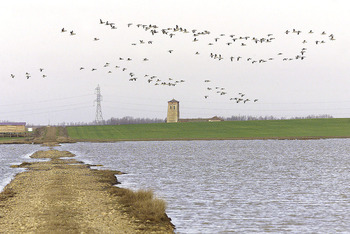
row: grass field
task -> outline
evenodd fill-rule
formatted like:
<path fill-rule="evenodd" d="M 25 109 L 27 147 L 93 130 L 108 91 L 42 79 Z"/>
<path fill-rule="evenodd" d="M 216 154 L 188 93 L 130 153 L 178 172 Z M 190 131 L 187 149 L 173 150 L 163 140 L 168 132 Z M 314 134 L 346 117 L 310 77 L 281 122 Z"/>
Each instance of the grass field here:
<path fill-rule="evenodd" d="M 260 138 L 264 139 L 269 138 L 313 138 L 350 137 L 350 119 L 314 119 L 292 120 L 273 120 L 251 121 L 239 121 L 183 123 L 169 123 L 145 124 L 123 125 L 86 126 L 70 127 L 67 128 L 69 136 L 74 139 L 97 141 L 139 140 L 180 140 L 203 139 L 233 139 Z"/>
<path fill-rule="evenodd" d="M 25 138 L 22 137 L 0 137 L 0 141 L 4 141 L 15 140 L 21 140 Z"/>

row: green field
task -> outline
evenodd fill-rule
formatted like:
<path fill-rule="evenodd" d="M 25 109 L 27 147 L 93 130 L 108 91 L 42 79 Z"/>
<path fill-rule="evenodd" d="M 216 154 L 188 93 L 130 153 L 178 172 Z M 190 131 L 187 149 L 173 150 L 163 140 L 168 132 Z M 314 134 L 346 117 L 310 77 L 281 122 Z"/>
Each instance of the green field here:
<path fill-rule="evenodd" d="M 119 125 L 89 126 L 67 127 L 69 136 L 74 139 L 92 141 L 146 140 L 180 140 L 203 139 L 244 139 L 248 138 L 253 139 L 296 138 L 321 138 L 344 137 L 350 137 L 350 119 L 315 119 L 293 120 L 272 120 L 250 121 L 239 121 L 183 123 L 170 123 Z"/>
<path fill-rule="evenodd" d="M 15 140 L 23 139 L 23 137 L 0 137 L 0 141 L 4 141 Z"/>

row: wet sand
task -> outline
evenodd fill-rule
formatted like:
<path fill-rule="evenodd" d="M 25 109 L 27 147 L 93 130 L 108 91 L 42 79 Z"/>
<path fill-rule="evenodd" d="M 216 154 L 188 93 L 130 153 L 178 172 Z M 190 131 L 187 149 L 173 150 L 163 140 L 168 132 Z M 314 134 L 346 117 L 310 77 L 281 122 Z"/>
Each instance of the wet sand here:
<path fill-rule="evenodd" d="M 174 233 L 174 228 L 169 219 L 161 222 L 140 221 L 130 215 L 119 201 L 119 197 L 115 195 L 117 179 L 114 175 L 120 173 L 119 171 L 97 170 L 92 169 L 87 165 L 73 159 L 74 155 L 65 151 L 51 150 L 47 151 L 39 151 L 33 154 L 32 158 L 47 158 L 48 162 L 22 163 L 19 167 L 28 168 L 25 172 L 19 173 L 4 189 L 0 196 L 0 227 L 1 233 Z"/>

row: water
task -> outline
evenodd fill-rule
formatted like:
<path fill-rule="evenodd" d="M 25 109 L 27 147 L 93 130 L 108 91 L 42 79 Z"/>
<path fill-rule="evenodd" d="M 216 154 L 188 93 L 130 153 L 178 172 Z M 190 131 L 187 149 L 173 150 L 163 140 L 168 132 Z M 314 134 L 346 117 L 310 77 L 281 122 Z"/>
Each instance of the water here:
<path fill-rule="evenodd" d="M 293 141 L 261 140 L 247 141 L 202 141 L 90 143 L 66 144 L 59 148 L 76 153 L 79 160 L 94 164 L 103 164 L 104 168 L 120 170 L 129 174 L 118 176 L 121 186 L 133 189 L 150 188 L 160 197 L 168 202 L 167 214 L 171 217 L 178 233 L 268 232 L 309 233 L 319 233 L 350 232 L 350 139 L 331 139 L 327 140 Z"/>
<path fill-rule="evenodd" d="M 20 168 L 10 168 L 11 165 L 18 165 L 25 161 L 28 162 L 39 161 L 36 159 L 32 159 L 28 156 L 39 150 L 47 150 L 47 147 L 40 147 L 40 145 L 22 145 L 18 144 L 8 145 L 0 145 L 0 191 L 2 191 L 5 186 L 10 182 L 17 173 L 24 171 L 24 169 Z"/>
<path fill-rule="evenodd" d="M 350 233 L 350 139 L 330 139 L 305 141 L 291 140 L 279 141 L 275 140 L 231 141 L 199 141 L 153 142 L 86 143 L 64 144 L 57 150 L 69 150 L 77 155 L 76 159 L 93 164 L 104 164 L 103 168 L 119 170 L 129 174 L 116 176 L 122 184 L 118 186 L 134 189 L 149 188 L 155 191 L 156 195 L 167 201 L 168 205 L 167 213 L 175 225 L 177 233 L 220 233 L 229 232 L 250 233 L 254 232 L 297 233 Z M 29 161 L 25 156 L 42 149 L 31 146 L 12 145 L 0 146 L 1 160 L 5 157 L 7 165 Z M 3 161 L 1 161 L 1 175 L 16 169 L 3 169 Z M 5 180 L 2 175 L 0 182 Z"/>

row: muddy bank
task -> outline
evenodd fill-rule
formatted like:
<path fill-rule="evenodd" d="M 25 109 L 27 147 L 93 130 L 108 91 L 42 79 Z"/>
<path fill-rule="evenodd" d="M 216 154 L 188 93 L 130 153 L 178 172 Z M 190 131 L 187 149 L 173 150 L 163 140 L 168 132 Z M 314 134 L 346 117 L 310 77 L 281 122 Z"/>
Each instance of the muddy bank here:
<path fill-rule="evenodd" d="M 118 181 L 114 175 L 121 173 L 116 171 L 90 169 L 90 166 L 73 159 L 74 155 L 69 152 L 63 151 L 50 150 L 48 151 L 39 151 L 31 156 L 35 158 L 48 158 L 50 161 L 30 163 L 25 162 L 17 166 L 27 168 L 25 172 L 18 174 L 4 189 L 0 196 L 0 230 L 4 233 L 97 233 L 173 233 L 174 229 L 169 218 L 164 214 L 159 220 L 141 220 L 130 212 L 127 206 L 122 203 L 120 197 L 124 190 L 113 186 Z"/>

